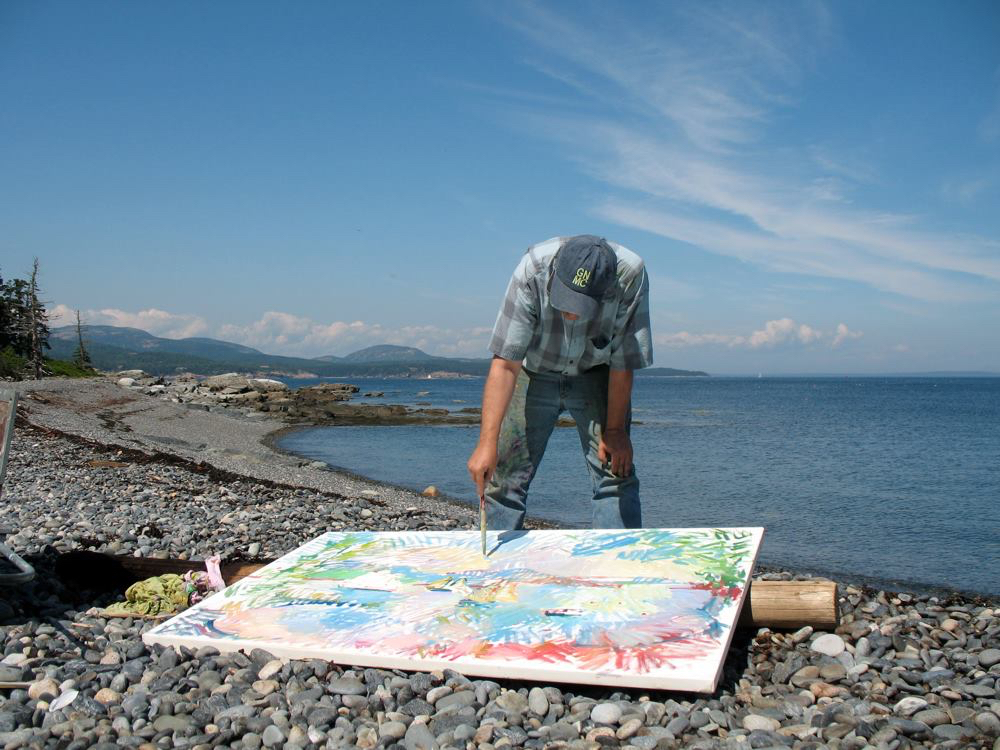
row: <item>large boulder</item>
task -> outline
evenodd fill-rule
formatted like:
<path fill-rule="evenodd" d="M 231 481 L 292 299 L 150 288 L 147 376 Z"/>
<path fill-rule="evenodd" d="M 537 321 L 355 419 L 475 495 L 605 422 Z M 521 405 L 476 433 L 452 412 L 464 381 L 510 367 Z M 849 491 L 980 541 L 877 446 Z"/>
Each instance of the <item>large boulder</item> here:
<path fill-rule="evenodd" d="M 290 390 L 285 383 L 277 380 L 264 378 L 252 378 L 247 381 L 252 389 L 260 393 L 283 392 Z"/>
<path fill-rule="evenodd" d="M 151 377 L 141 369 L 131 369 L 118 372 L 117 375 L 118 379 L 125 378 L 131 378 L 135 380 Z"/>
<path fill-rule="evenodd" d="M 247 377 L 234 373 L 227 373 L 220 375 L 212 376 L 203 381 L 202 385 L 213 391 L 221 391 L 228 388 L 235 389 L 236 392 L 244 392 L 251 389 Z"/>
<path fill-rule="evenodd" d="M 303 388 L 294 392 L 295 399 L 301 403 L 314 404 L 341 401 L 348 401 L 352 395 L 360 390 L 358 386 L 345 383 L 327 383 Z"/>

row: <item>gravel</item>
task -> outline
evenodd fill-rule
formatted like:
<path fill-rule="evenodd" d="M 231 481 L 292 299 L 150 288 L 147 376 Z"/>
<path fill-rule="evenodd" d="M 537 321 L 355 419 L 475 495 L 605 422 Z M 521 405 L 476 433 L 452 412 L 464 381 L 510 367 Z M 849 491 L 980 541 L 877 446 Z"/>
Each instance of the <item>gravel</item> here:
<path fill-rule="evenodd" d="M 345 748 L 411 750 L 426 748 L 537 748 L 669 750 L 673 748 L 1000 748 L 1000 603 L 949 596 L 871 590 L 844 582 L 838 586 L 841 621 L 835 631 L 737 630 L 715 695 L 470 679 L 452 669 L 429 673 L 377 669 L 309 660 L 284 663 L 264 651 L 222 655 L 212 648 L 178 650 L 144 646 L 140 637 L 153 623 L 137 618 L 103 618 L 97 610 L 122 595 L 107 579 L 69 585 L 57 575 L 57 562 L 67 551 L 88 550 L 148 557 L 279 556 L 328 529 L 470 528 L 476 523 L 471 509 L 307 466 L 260 443 L 278 425 L 204 412 L 129 393 L 113 385 L 43 381 L 25 388 L 32 427 L 18 425 L 0 507 L 0 523 L 16 530 L 7 542 L 35 565 L 40 575 L 32 583 L 0 591 L 0 744 L 4 748 Z M 792 580 L 789 572 L 768 572 L 765 578 Z"/>

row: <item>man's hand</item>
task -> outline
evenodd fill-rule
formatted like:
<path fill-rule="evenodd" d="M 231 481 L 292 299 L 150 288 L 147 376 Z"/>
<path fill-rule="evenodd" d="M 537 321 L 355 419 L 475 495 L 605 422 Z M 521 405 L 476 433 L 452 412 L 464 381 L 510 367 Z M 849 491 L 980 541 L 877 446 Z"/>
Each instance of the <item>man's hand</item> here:
<path fill-rule="evenodd" d="M 598 459 L 604 464 L 610 462 L 611 473 L 620 477 L 628 476 L 632 471 L 633 450 L 629 436 L 624 429 L 604 429 L 602 433 L 598 450 Z"/>
<path fill-rule="evenodd" d="M 498 455 L 496 445 L 484 444 L 478 444 L 468 461 L 467 468 L 472 479 L 476 486 L 479 497 L 483 497 L 486 485 L 492 477 L 497 465 Z"/>
<path fill-rule="evenodd" d="M 521 366 L 520 362 L 507 360 L 494 356 L 484 387 L 481 415 L 481 424 L 479 440 L 467 463 L 467 468 L 472 479 L 476 486 L 479 497 L 483 497 L 486 484 L 492 477 L 498 462 L 498 440 L 502 422 L 512 396 Z"/>

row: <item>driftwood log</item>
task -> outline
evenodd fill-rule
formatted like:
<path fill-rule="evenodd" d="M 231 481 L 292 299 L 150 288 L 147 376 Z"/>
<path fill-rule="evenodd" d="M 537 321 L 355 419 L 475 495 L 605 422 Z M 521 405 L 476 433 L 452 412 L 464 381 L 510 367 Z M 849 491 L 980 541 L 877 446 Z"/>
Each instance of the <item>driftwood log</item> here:
<path fill-rule="evenodd" d="M 799 628 L 808 625 L 818 629 L 833 629 L 838 623 L 836 584 L 829 581 L 775 581 L 753 580 L 738 624 L 747 627 L 763 627 L 787 629 Z M 181 573 L 191 570 L 204 570 L 204 561 L 198 560 L 159 559 L 107 555 L 93 552 L 72 552 L 62 556 L 57 566 L 57 573 L 60 577 L 92 585 L 97 578 L 122 589 L 131 582 L 166 573 Z M 221 565 L 221 572 L 226 583 L 231 584 L 253 573 L 272 560 L 253 562 L 235 561 Z"/>

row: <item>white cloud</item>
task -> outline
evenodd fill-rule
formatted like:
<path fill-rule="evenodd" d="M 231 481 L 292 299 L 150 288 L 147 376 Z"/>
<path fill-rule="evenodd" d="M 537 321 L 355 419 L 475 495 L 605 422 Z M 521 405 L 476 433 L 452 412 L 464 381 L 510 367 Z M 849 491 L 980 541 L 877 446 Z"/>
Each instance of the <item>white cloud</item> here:
<path fill-rule="evenodd" d="M 893 351 L 903 353 L 910 351 L 910 346 L 903 343 L 899 343 L 893 346 Z"/>
<path fill-rule="evenodd" d="M 803 344 L 809 344 L 819 339 L 823 334 L 805 324 L 798 324 L 790 318 L 781 318 L 783 319 L 769 321 L 765 324 L 764 328 L 753 332 L 748 339 L 747 344 L 750 348 L 771 347 L 784 343 L 797 341 Z"/>
<path fill-rule="evenodd" d="M 848 340 L 861 338 L 863 336 L 863 332 L 859 331 L 851 331 L 845 323 L 839 323 L 836 329 L 831 345 L 833 347 L 837 347 Z"/>
<path fill-rule="evenodd" d="M 64 304 L 57 304 L 47 310 L 49 318 L 48 318 L 50 327 L 57 327 L 76 324 L 76 311 Z"/>
<path fill-rule="evenodd" d="M 787 317 L 766 322 L 763 327 L 744 335 L 724 333 L 693 333 L 686 331 L 654 335 L 655 345 L 675 348 L 714 345 L 725 346 L 731 348 L 766 349 L 792 345 L 807 346 L 824 339 L 825 335 L 822 331 L 804 323 L 803 324 Z M 860 338 L 863 334 L 858 331 L 851 331 L 845 323 L 839 323 L 830 342 L 830 347 L 837 347 L 847 340 Z"/>
<path fill-rule="evenodd" d="M 222 338 L 253 347 L 269 353 L 274 353 L 318 356 L 330 354 L 332 350 L 382 336 L 381 327 L 376 324 L 369 324 L 362 321 L 322 323 L 286 312 L 267 311 L 258 320 L 246 325 L 226 324 L 219 327 L 218 335 Z"/>
<path fill-rule="evenodd" d="M 209 327 L 206 321 L 199 316 L 188 314 L 176 314 L 154 308 L 133 312 L 113 308 L 80 310 L 81 322 L 85 325 L 106 325 L 137 328 L 161 337 L 175 339 L 195 336 L 206 333 Z M 76 324 L 76 310 L 64 304 L 58 304 L 49 310 L 51 326 Z"/>

